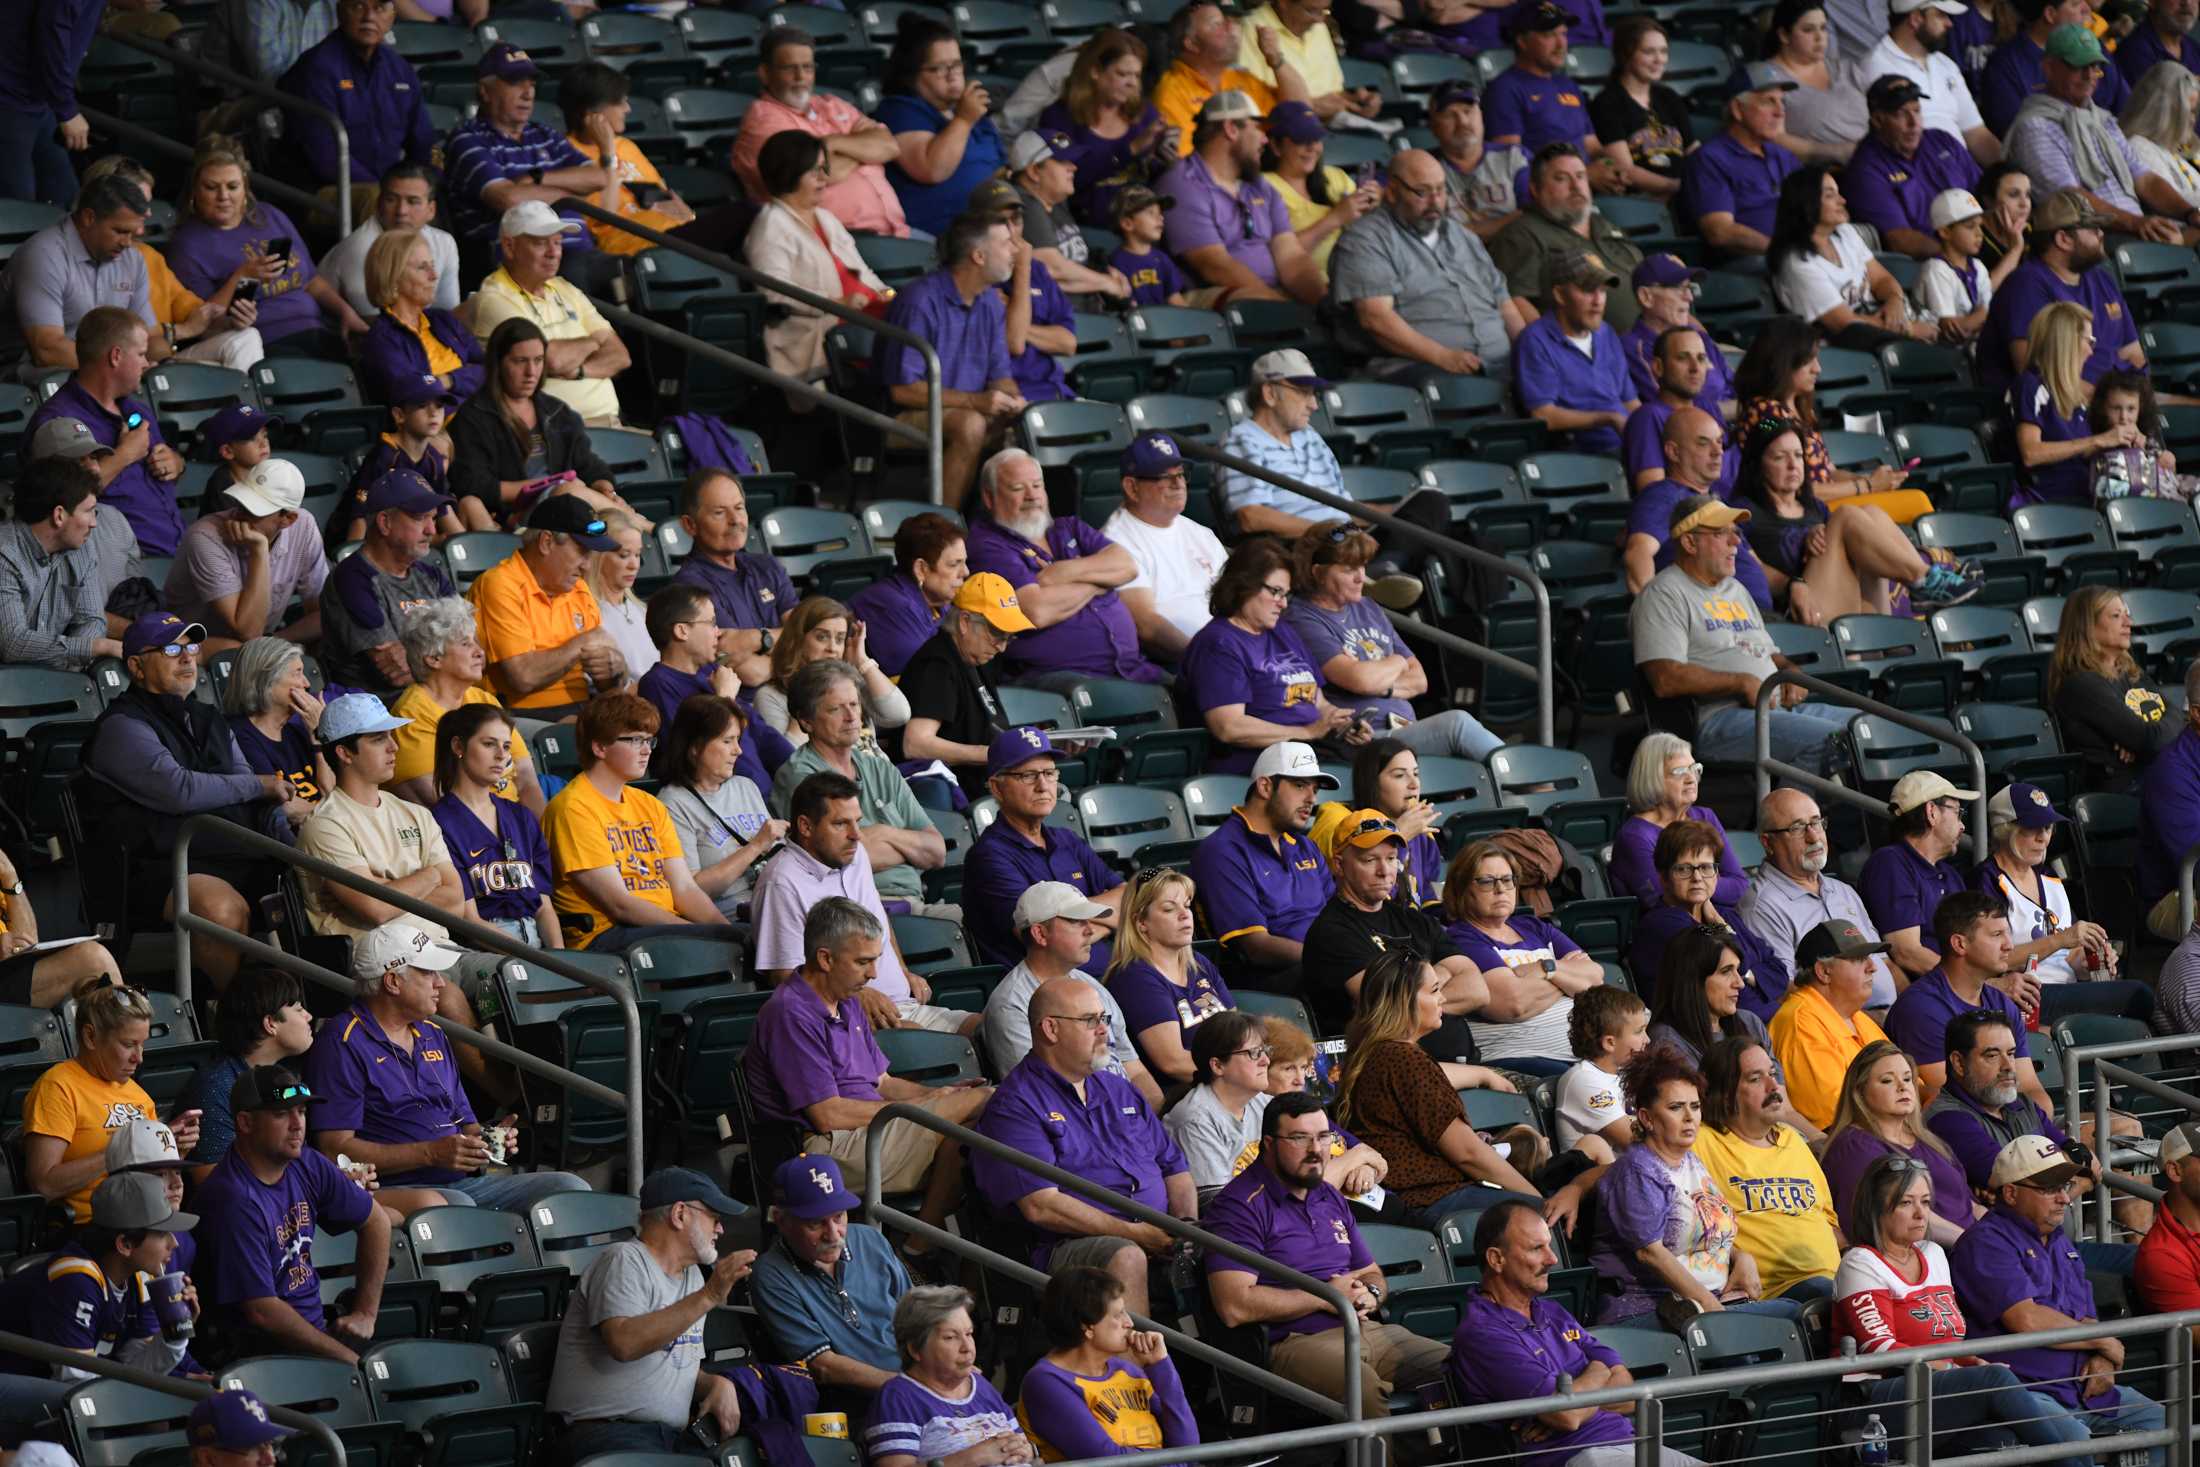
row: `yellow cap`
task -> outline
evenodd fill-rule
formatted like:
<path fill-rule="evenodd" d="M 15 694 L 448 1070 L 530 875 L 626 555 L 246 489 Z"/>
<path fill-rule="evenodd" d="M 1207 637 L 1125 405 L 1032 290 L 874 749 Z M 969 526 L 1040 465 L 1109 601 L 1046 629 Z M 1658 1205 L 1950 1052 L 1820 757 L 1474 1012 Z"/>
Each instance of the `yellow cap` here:
<path fill-rule="evenodd" d="M 1346 844 L 1365 849 L 1391 841 L 1404 842 L 1392 819 L 1378 810 L 1367 808 L 1352 810 L 1340 804 L 1326 804 L 1318 816 L 1314 828 L 1321 847 L 1333 861 Z"/>
<path fill-rule="evenodd" d="M 982 572 L 968 576 L 952 600 L 957 608 L 980 615 L 997 630 L 1007 633 L 1034 631 L 1035 625 L 1021 609 L 1015 591 L 1004 578 L 994 573 Z"/>

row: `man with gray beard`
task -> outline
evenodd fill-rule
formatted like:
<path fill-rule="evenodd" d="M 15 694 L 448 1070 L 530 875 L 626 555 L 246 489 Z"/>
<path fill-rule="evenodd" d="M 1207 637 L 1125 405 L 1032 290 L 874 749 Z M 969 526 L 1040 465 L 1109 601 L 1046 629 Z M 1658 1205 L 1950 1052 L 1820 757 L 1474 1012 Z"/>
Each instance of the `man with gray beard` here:
<path fill-rule="evenodd" d="M 1872 945 L 1881 941 L 1858 890 L 1826 872 L 1830 854 L 1826 821 L 1814 798 L 1800 789 L 1774 789 L 1762 802 L 1757 827 L 1767 855 L 1737 908 L 1742 920 L 1780 955 L 1791 960 L 1803 935 L 1827 921 L 1850 922 Z M 1865 1009 L 1878 1019 L 1908 981 L 1882 953 L 1869 958 L 1874 983 Z"/>
<path fill-rule="evenodd" d="M 1518 217 L 1488 243 L 1491 257 L 1506 276 L 1514 307 L 1530 323 L 1553 308 L 1550 293 L 1553 264 L 1589 250 L 1609 269 L 1628 280 L 1644 257 L 1642 250 L 1594 207 L 1587 165 L 1572 144 L 1555 141 L 1536 151 L 1530 164 L 1528 201 Z M 1633 329 L 1641 310 L 1631 286 L 1610 294 L 1605 318 L 1617 333 Z"/>

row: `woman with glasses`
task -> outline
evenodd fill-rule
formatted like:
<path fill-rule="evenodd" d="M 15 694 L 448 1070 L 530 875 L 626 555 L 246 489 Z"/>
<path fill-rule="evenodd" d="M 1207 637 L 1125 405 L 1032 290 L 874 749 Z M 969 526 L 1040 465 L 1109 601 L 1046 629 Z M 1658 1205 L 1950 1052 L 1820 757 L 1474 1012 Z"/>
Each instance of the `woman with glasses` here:
<path fill-rule="evenodd" d="M 1944 1245 L 1929 1235 L 1934 1216 L 1935 1180 L 1923 1163 L 1905 1155 L 1881 1155 L 1866 1165 L 1848 1201 L 1844 1231 L 1853 1244 L 1843 1256 L 1836 1278 L 1833 1337 L 1836 1349 L 1853 1340 L 1858 1356 L 1966 1339 L 1967 1330 Z M 2007 1429 L 2025 1446 L 2075 1446 L 2090 1440 L 2089 1428 L 2046 1393 L 2028 1389 L 2007 1366 L 1960 1357 L 1930 1362 L 1934 1459 L 1964 1455 L 1982 1445 L 1977 1437 L 1951 1435 L 1996 1426 Z M 1905 1371 L 1891 1371 L 1865 1387 L 1866 1406 L 1879 1412 L 1892 1440 L 1904 1432 L 1902 1405 L 1909 1394 Z M 2093 1454 L 2078 1449 L 2061 1467 L 2086 1467 Z"/>
<path fill-rule="evenodd" d="M 2113 1014 L 2146 1022 L 2153 1010 L 2153 989 L 2145 982 L 2113 978 L 2119 962 L 2105 927 L 2075 918 L 2066 884 L 2046 869 L 2055 826 L 2069 822 L 2039 787 L 2018 782 L 1997 791 L 1988 803 L 1989 855 L 1975 870 L 1976 888 L 2000 902 L 2008 919 L 2013 946 L 2008 959 L 2010 969 L 2029 970 L 2041 983 L 2039 1022 L 2046 1028 L 2070 1012 Z"/>
<path fill-rule="evenodd" d="M 909 717 L 901 732 L 901 755 L 908 760 L 938 759 L 954 772 L 965 794 L 974 798 L 985 793 L 987 759 L 992 738 L 1009 726 L 1002 709 L 998 676 L 992 666 L 1017 634 L 1035 628 L 1018 604 L 1017 593 L 1001 576 L 982 572 L 962 580 L 939 613 L 940 630 L 911 655 L 897 683 L 909 701 Z"/>
<path fill-rule="evenodd" d="M 1719 869 L 1713 891 L 1714 901 L 1737 907 L 1749 889 L 1748 877 L 1727 840 L 1723 824 L 1711 807 L 1696 803 L 1705 766 L 1694 757 L 1691 745 L 1676 734 L 1654 730 L 1640 741 L 1630 764 L 1625 791 L 1630 817 L 1618 828 L 1606 869 L 1611 889 L 1636 896 L 1645 909 L 1657 906 L 1664 897 L 1652 855 L 1660 832 L 1680 820 L 1690 820 L 1707 826 L 1719 835 Z"/>
<path fill-rule="evenodd" d="M 738 701 L 712 694 L 688 697 L 677 709 L 659 761 L 664 781 L 660 795 L 680 832 L 682 852 L 697 883 L 728 922 L 742 920 L 762 858 L 787 834 L 788 822 L 772 817 L 756 783 L 736 771 L 748 718 Z"/>
<path fill-rule="evenodd" d="M 1195 883 L 1189 875 L 1164 868 L 1138 872 L 1126 893 L 1124 915 L 1103 981 L 1121 1008 L 1139 1058 L 1164 1085 L 1181 1084 L 1200 1078 L 1193 1052 L 1193 1038 L 1205 1024 L 1235 1009 L 1233 997 L 1212 962 L 1193 951 Z"/>
<path fill-rule="evenodd" d="M 615 548 L 590 553 L 583 579 L 596 601 L 601 625 L 619 650 L 629 677 L 639 680 L 662 658 L 647 629 L 646 603 L 634 590 L 641 568 L 647 523 L 621 510 L 607 510 L 600 515 Z"/>
<path fill-rule="evenodd" d="M 437 797 L 433 775 L 438 752 L 438 724 L 447 712 L 479 704 L 503 710 L 499 700 L 481 685 L 487 661 L 477 637 L 474 605 L 462 597 L 446 597 L 419 603 L 404 614 L 398 632 L 413 679 L 394 704 L 394 716 L 412 721 L 395 732 L 397 751 L 390 791 L 417 804 L 432 805 Z M 539 818 L 546 802 L 526 743 L 514 724 L 510 729 L 510 761 L 495 794 L 506 801 L 518 801 Z"/>
<path fill-rule="evenodd" d="M 1848 1066 L 1820 1162 L 1839 1208 L 1842 1233 L 1851 1240 L 1860 1236 L 1861 1222 L 1850 1212 L 1857 1186 L 1867 1168 L 1882 1158 L 1897 1157 L 1909 1161 L 1931 1177 L 1930 1208 L 1926 1235 L 1942 1247 L 1951 1246 L 1983 1212 L 1973 1195 L 1962 1166 L 1944 1142 L 1925 1125 L 1912 1061 L 1895 1043 L 1883 1039 L 1866 1046 Z"/>
<path fill-rule="evenodd" d="M 1506 1022 L 1471 1022 L 1480 1057 L 1495 1064 L 1536 1075 L 1558 1075 L 1571 1066 L 1570 1026 L 1575 995 L 1604 984 L 1603 966 L 1555 925 L 1518 910 L 1517 868 L 1502 843 L 1484 839 L 1464 847 L 1450 864 L 1444 880 L 1443 903 L 1449 938 L 1483 975 L 1493 994 L 1513 994 L 1515 1017 Z"/>
<path fill-rule="evenodd" d="M 1243 542 L 1226 563 L 1209 596 L 1213 619 L 1189 642 L 1182 660 L 1182 684 L 1191 688 L 1213 741 L 1207 768 L 1213 773 L 1249 773 L 1261 749 L 1290 739 L 1356 746 L 1370 741 L 1370 725 L 1351 710 L 1333 705 L 1322 695 L 1320 675 L 1302 639 L 1282 621 L 1291 597 L 1292 577 L 1288 553 L 1274 540 L 1261 536 Z"/>
<path fill-rule="evenodd" d="M 153 1100 L 134 1078 L 142 1063 L 154 1011 L 142 990 L 118 986 L 110 974 L 83 979 L 72 995 L 76 1002 L 76 1054 L 44 1071 L 25 1096 L 22 1143 L 27 1187 L 50 1201 L 65 1201 L 76 1224 L 90 1219 L 90 1194 L 107 1173 L 105 1154 L 111 1131 L 132 1116 L 160 1119 Z M 196 1112 L 182 1112 L 169 1123 L 180 1153 L 187 1154 L 196 1146 L 199 1126 Z"/>
<path fill-rule="evenodd" d="M 1069 204 L 1077 220 L 1099 223 L 1112 219 L 1114 199 L 1124 186 L 1145 183 L 1175 160 L 1178 140 L 1145 97 L 1146 44 L 1133 30 L 1113 27 L 1097 32 L 1082 44 L 1058 99 L 1038 113 L 1032 130 L 1066 139 L 1067 147 L 1055 146 L 1054 156 L 1072 166 L 1076 178 Z M 1105 261 L 1094 262 L 1104 272 Z"/>
<path fill-rule="evenodd" d="M 731 939 L 738 935 L 694 880 L 675 823 L 661 800 L 633 785 L 646 775 L 660 722 L 656 707 L 631 691 L 599 695 L 582 708 L 575 731 L 583 770 L 548 803 L 543 820 L 557 874 L 553 899 L 568 947 L 618 952 L 647 937 L 676 935 Z"/>
<path fill-rule="evenodd" d="M 808 733 L 790 713 L 786 693 L 797 671 L 824 658 L 844 661 L 861 673 L 860 695 L 864 720 L 862 743 L 877 748 L 879 728 L 901 728 L 910 718 L 910 701 L 865 649 L 865 624 L 855 619 L 848 607 L 831 597 L 806 595 L 784 618 L 770 655 L 772 677 L 755 692 L 756 715 L 798 747 L 808 741 Z"/>
<path fill-rule="evenodd" d="M 1679 934 L 1698 927 L 1725 928 L 1742 956 L 1740 1006 L 1762 1025 L 1778 1008 L 1790 985 L 1788 963 L 1743 922 L 1735 905 L 1717 900 L 1717 879 L 1726 843 L 1720 830 L 1689 818 L 1668 825 L 1659 835 L 1652 851 L 1652 863 L 1659 881 L 1660 901 L 1646 910 L 1636 924 L 1629 962 L 1639 990 L 1660 974 L 1665 949 Z"/>
<path fill-rule="evenodd" d="M 1011 1409 L 977 1365 L 977 1335 L 973 1320 L 974 1298 L 958 1286 L 925 1285 L 910 1289 L 895 1305 L 892 1327 L 903 1370 L 878 1389 L 861 1438 L 871 1467 L 918 1467 L 937 1460 L 945 1467 L 1008 1467 L 1035 1461 L 1035 1451 Z"/>
<path fill-rule="evenodd" d="M 1270 1055 L 1261 1018 L 1232 1009 L 1208 1019 L 1194 1032 L 1191 1055 L 1197 1079 L 1165 1113 L 1162 1124 L 1184 1152 L 1202 1204 L 1235 1177 L 1260 1144 L 1263 1112 L 1268 1102 L 1267 1083 Z"/>
<path fill-rule="evenodd" d="M 955 32 L 940 20 L 916 11 L 902 14 L 882 78 L 883 98 L 871 115 L 893 132 L 901 154 L 886 170 L 912 230 L 940 237 L 963 210 L 976 186 L 1006 168 L 1006 151 L 990 113 L 991 100 L 984 86 L 968 80 Z"/>
<path fill-rule="evenodd" d="M 430 810 L 458 869 L 467 917 L 496 927 L 530 945 L 555 950 L 565 946 L 551 895 L 553 869 L 550 850 L 537 814 L 516 800 L 499 796 L 510 787 L 516 737 L 507 713 L 493 703 L 472 703 L 442 715 L 433 730 L 435 761 L 432 778 L 437 797 Z"/>
<path fill-rule="evenodd" d="M 1426 669 L 1396 634 L 1382 608 L 1367 595 L 1370 563 L 1379 552 L 1376 538 L 1348 522 L 1338 521 L 1311 526 L 1292 546 L 1294 594 L 1283 613 L 1284 626 L 1297 636 L 1317 665 L 1325 694 L 1373 733 L 1385 734 L 1417 752 L 1483 761 L 1504 743 L 1463 709 L 1447 708 L 1423 718 L 1411 701 L 1427 694 L 1430 685 Z"/>
<path fill-rule="evenodd" d="M 2055 715 L 2067 749 L 2084 759 L 2094 787 L 2113 790 L 2127 789 L 2156 755 L 2176 740 L 2186 723 L 2168 716 L 2168 701 L 2132 655 L 2132 618 L 2119 588 L 2089 584 L 2072 591 L 2064 601 L 2047 676 L 2047 701 Z"/>

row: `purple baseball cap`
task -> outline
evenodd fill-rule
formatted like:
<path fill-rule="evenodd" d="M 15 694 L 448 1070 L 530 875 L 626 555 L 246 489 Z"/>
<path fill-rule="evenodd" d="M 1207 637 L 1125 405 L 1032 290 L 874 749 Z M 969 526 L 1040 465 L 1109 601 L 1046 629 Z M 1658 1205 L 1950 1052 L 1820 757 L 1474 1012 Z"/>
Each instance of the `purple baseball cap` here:
<path fill-rule="evenodd" d="M 1329 133 L 1320 118 L 1307 103 L 1299 101 L 1285 101 L 1277 104 L 1270 112 L 1267 121 L 1267 132 L 1270 138 L 1281 138 L 1303 144 L 1325 140 Z"/>
<path fill-rule="evenodd" d="M 264 1403 L 252 1392 L 239 1387 L 217 1391 L 199 1401 L 189 1413 L 187 1436 L 193 1447 L 204 1446 L 230 1452 L 242 1452 L 295 1435 L 295 1430 L 273 1422 Z"/>
<path fill-rule="evenodd" d="M 1059 756 L 1045 728 L 1036 726 L 1021 726 L 1003 731 L 994 737 L 989 749 L 987 768 L 987 779 L 1041 756 L 1056 760 Z"/>
<path fill-rule="evenodd" d="M 535 79 L 539 74 L 538 68 L 523 48 L 509 42 L 501 42 L 487 49 L 477 64 L 476 78 L 493 77 L 508 81 Z"/>
<path fill-rule="evenodd" d="M 200 442 L 210 451 L 217 451 L 224 446 L 248 439 L 263 431 L 270 431 L 282 425 L 283 419 L 268 415 L 254 404 L 236 403 L 226 408 L 204 424 L 199 431 Z"/>
<path fill-rule="evenodd" d="M 416 514 L 439 510 L 450 506 L 453 501 L 438 493 L 417 472 L 400 468 L 382 475 L 369 489 L 363 511 L 369 517 L 387 510 Z"/>
<path fill-rule="evenodd" d="M 1182 469 L 1183 461 L 1175 441 L 1165 432 L 1149 432 L 1136 437 L 1120 456 L 1120 471 L 1126 476 L 1147 479 L 1163 478 Z"/>
<path fill-rule="evenodd" d="M 1669 253 L 1656 253 L 1648 256 L 1633 270 L 1630 283 L 1634 287 L 1673 287 L 1691 283 L 1703 278 L 1706 272 L 1702 269 L 1689 266 L 1677 256 Z"/>

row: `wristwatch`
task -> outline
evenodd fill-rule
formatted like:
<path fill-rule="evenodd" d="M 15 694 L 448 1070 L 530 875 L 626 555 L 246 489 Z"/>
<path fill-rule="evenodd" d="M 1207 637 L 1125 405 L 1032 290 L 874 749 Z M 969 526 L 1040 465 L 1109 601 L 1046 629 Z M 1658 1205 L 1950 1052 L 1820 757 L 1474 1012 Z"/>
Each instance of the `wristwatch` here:
<path fill-rule="evenodd" d="M 760 638 L 759 653 L 768 653 L 771 649 L 774 641 L 773 632 L 769 629 L 760 629 L 759 634 Z"/>
<path fill-rule="evenodd" d="M 1546 976 L 1555 975 L 1557 964 L 1553 958 L 1545 957 L 1539 960 L 1542 969 Z"/>

